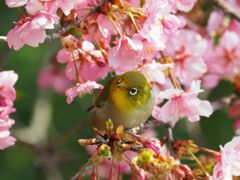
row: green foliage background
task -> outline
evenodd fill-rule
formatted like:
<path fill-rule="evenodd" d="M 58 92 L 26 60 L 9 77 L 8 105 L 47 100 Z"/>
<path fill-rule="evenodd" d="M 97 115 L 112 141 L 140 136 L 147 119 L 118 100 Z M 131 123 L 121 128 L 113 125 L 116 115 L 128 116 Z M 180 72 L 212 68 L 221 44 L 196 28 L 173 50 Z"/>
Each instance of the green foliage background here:
<path fill-rule="evenodd" d="M 13 70 L 19 74 L 19 79 L 16 85 L 17 93 L 17 98 L 15 105 L 17 112 L 11 115 L 16 122 L 13 128 L 13 130 L 30 126 L 36 101 L 40 96 L 48 99 L 53 110 L 51 117 L 51 122 L 48 131 L 48 136 L 47 140 L 38 146 L 43 147 L 49 144 L 56 147 L 56 152 L 54 151 L 44 160 L 52 161 L 51 156 L 55 157 L 55 153 L 60 154 L 56 157 L 61 160 L 57 167 L 59 170 L 63 179 L 67 179 L 76 173 L 81 165 L 86 162 L 89 156 L 84 148 L 80 147 L 77 142 L 78 138 L 87 138 L 93 135 L 91 127 L 86 125 L 75 133 L 60 146 L 57 146 L 57 144 L 63 134 L 70 129 L 80 123 L 88 120 L 89 115 L 84 112 L 86 108 L 90 106 L 92 101 L 92 96 L 86 96 L 80 100 L 75 100 L 73 104 L 69 105 L 66 104 L 66 96 L 57 94 L 50 90 L 42 90 L 38 89 L 36 81 L 39 71 L 56 52 L 60 45 L 59 41 L 55 41 L 41 46 L 37 48 L 25 47 L 18 51 L 9 50 L 5 42 L 0 42 L 0 70 Z M 200 145 L 218 150 L 219 145 L 225 143 L 231 139 L 233 135 L 233 120 L 227 116 L 227 109 L 222 109 L 217 111 L 209 118 L 204 118 L 198 123 L 189 124 L 187 121 L 183 120 L 178 123 L 174 130 L 174 139 L 193 139 Z M 46 179 L 43 169 L 38 165 L 39 159 L 43 159 L 40 152 L 34 152 L 28 147 L 17 145 L 0 152 L 0 179 L 7 180 L 38 180 Z M 19 17 L 17 9 L 11 9 L 7 8 L 3 1 L 0 1 L 0 35 L 6 35 L 9 30 L 14 26 L 13 21 L 17 21 Z M 222 97 L 227 96 L 233 92 L 232 85 L 226 82 L 222 82 L 219 86 L 208 94 L 211 100 L 216 100 Z M 164 129 L 157 128 L 159 136 L 164 135 Z M 189 130 L 192 126 L 196 130 Z"/>

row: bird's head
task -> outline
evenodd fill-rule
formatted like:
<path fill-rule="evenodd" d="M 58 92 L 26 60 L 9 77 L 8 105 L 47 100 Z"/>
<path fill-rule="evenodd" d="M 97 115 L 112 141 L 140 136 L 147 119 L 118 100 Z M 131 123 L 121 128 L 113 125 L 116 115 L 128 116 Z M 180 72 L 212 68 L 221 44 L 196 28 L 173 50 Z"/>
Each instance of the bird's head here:
<path fill-rule="evenodd" d="M 116 108 L 123 112 L 130 113 L 133 111 L 138 110 L 144 107 L 148 102 L 152 95 L 152 88 L 146 77 L 139 71 L 128 71 L 123 74 L 116 77 L 111 84 L 110 89 L 110 96 L 112 101 Z"/>

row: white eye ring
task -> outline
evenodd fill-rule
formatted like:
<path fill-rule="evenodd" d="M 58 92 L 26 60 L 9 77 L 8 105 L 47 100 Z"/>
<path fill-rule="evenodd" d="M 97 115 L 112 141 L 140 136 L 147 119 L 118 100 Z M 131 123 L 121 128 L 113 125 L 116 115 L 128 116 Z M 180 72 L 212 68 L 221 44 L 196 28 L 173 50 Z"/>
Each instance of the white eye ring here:
<path fill-rule="evenodd" d="M 132 88 L 129 90 L 129 94 L 133 96 L 134 96 L 138 93 L 138 89 L 136 88 Z"/>

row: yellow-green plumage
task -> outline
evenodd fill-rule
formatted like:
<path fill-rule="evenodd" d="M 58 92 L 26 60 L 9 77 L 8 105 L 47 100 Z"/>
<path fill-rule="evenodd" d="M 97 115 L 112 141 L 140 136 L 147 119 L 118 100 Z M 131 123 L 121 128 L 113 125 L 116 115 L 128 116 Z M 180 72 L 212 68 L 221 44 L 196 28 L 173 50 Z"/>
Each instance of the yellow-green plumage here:
<path fill-rule="evenodd" d="M 130 128 L 138 126 L 141 123 L 145 122 L 151 114 L 152 109 L 154 105 L 154 97 L 153 93 L 152 88 L 146 77 L 139 71 L 129 71 L 113 78 L 109 81 L 101 92 L 97 96 L 95 102 L 94 109 L 96 116 L 95 120 L 93 125 L 102 130 L 105 126 L 105 122 L 110 118 L 115 126 L 122 125 L 126 128 Z"/>

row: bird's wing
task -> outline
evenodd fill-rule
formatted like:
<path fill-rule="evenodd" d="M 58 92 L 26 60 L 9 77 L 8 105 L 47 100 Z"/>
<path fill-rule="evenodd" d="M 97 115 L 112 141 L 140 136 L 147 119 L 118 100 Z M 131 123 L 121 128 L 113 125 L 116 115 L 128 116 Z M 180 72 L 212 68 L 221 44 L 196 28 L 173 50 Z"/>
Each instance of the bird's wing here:
<path fill-rule="evenodd" d="M 110 94 L 110 88 L 112 83 L 116 77 L 113 78 L 107 82 L 103 90 L 98 93 L 95 100 L 95 106 L 96 108 L 100 108 L 106 105 L 107 102 Z"/>
<path fill-rule="evenodd" d="M 107 103 L 109 90 L 108 89 L 104 87 L 104 89 L 98 92 L 96 96 L 96 98 L 94 104 L 95 105 L 92 105 L 85 110 L 85 112 L 93 112 L 95 108 L 100 108 L 102 107 Z"/>

